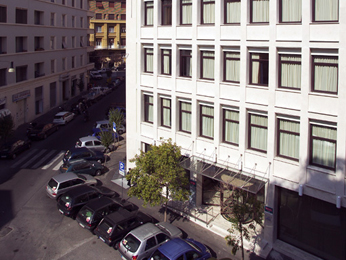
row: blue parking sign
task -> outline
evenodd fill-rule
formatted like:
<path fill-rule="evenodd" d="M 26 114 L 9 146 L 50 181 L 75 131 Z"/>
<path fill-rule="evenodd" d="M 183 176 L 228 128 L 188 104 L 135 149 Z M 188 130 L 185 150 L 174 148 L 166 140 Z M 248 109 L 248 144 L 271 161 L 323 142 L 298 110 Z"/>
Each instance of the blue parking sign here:
<path fill-rule="evenodd" d="M 125 176 L 125 164 L 123 162 L 119 161 L 119 174 Z"/>
<path fill-rule="evenodd" d="M 113 124 L 113 131 L 116 132 L 116 125 L 114 121 Z"/>

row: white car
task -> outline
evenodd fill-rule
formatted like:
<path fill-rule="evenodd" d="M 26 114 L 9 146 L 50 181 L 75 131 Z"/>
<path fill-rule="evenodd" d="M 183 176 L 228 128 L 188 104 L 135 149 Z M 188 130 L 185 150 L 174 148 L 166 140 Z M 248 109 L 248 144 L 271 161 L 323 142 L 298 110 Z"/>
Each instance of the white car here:
<path fill-rule="evenodd" d="M 55 115 L 53 121 L 54 124 L 62 125 L 66 125 L 68 123 L 72 120 L 74 119 L 74 113 L 66 111 L 62 111 L 64 112 L 60 112 Z"/>
<path fill-rule="evenodd" d="M 102 79 L 103 78 L 101 74 L 98 72 L 94 71 L 90 71 L 90 77 L 93 79 Z"/>

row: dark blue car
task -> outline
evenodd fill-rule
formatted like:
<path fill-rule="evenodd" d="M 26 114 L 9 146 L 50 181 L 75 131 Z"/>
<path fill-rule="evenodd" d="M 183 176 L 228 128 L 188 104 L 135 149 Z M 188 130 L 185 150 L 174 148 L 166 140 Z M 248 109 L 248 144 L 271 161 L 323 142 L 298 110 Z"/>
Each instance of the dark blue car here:
<path fill-rule="evenodd" d="M 209 249 L 203 244 L 199 242 L 192 239 L 186 239 L 186 240 L 179 238 L 175 238 L 163 244 L 156 250 L 154 252 L 148 259 L 157 260 L 175 260 L 179 259 L 186 260 L 205 260 L 211 257 Z"/>
<path fill-rule="evenodd" d="M 109 132 L 109 130 L 112 134 L 113 138 L 116 138 L 114 139 L 118 138 L 118 134 L 116 133 L 111 129 L 107 129 L 93 128 L 92 131 L 93 132 L 92 136 L 94 136 L 100 140 L 101 138 L 102 131 L 105 132 Z"/>

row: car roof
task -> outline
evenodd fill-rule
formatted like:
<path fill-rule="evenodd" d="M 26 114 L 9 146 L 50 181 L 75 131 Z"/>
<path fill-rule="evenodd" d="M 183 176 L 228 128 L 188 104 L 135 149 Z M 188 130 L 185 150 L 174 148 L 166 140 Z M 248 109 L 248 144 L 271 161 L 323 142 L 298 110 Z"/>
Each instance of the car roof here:
<path fill-rule="evenodd" d="M 91 151 L 91 150 L 85 147 L 77 147 L 79 148 L 74 147 L 68 150 L 72 153 L 78 152 L 76 151 L 80 152 L 84 152 L 83 151 L 85 152 L 87 151 Z"/>
<path fill-rule="evenodd" d="M 114 225 L 116 223 L 118 223 L 131 217 L 136 215 L 138 213 L 136 212 L 131 212 L 123 208 L 119 208 L 119 210 L 110 214 L 105 217 L 105 221 L 110 222 Z"/>
<path fill-rule="evenodd" d="M 67 111 L 63 111 L 58 113 L 54 116 L 62 116 L 66 114 L 67 113 L 71 113 Z"/>
<path fill-rule="evenodd" d="M 69 172 L 68 173 L 64 173 L 53 176 L 52 178 L 56 181 L 60 183 L 66 181 L 78 178 L 78 177 L 75 173 Z"/>
<path fill-rule="evenodd" d="M 83 137 L 79 138 L 79 139 L 81 142 L 92 141 L 99 141 L 99 139 L 98 139 L 94 136 L 87 136 Z"/>
<path fill-rule="evenodd" d="M 109 120 L 99 120 L 101 121 L 96 121 L 96 124 L 109 124 Z"/>
<path fill-rule="evenodd" d="M 151 223 L 147 223 L 145 224 L 140 226 L 132 230 L 130 233 L 136 237 L 141 240 L 143 240 L 150 236 L 155 235 L 161 232 L 161 231 L 155 224 Z"/>
<path fill-rule="evenodd" d="M 110 204 L 117 204 L 121 206 L 120 204 L 110 198 L 106 197 L 101 197 L 101 198 L 94 200 L 86 204 L 86 208 L 87 206 L 88 208 L 96 211 L 97 210 L 101 208 Z"/>
<path fill-rule="evenodd" d="M 161 245 L 158 249 L 161 252 L 168 258 L 171 259 L 175 259 L 180 255 L 192 249 L 193 249 L 186 241 L 180 238 L 175 238 Z"/>
<path fill-rule="evenodd" d="M 75 187 L 69 190 L 65 193 L 63 194 L 68 195 L 71 197 L 75 197 L 75 196 L 89 193 L 95 191 L 95 189 L 88 185 L 82 185 Z"/>

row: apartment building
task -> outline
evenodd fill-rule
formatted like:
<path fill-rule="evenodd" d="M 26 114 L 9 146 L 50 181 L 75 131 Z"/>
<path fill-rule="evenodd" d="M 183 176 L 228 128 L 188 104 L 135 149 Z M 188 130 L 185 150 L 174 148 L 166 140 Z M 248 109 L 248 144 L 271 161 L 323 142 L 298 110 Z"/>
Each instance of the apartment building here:
<path fill-rule="evenodd" d="M 345 52 L 346 36 L 345 1 L 331 0 L 168 0 L 127 0 L 127 68 L 127 107 L 127 150 L 127 168 L 134 167 L 130 161 L 138 152 L 169 138 L 181 146 L 184 157 L 182 164 L 188 172 L 193 196 L 189 202 L 197 207 L 205 205 L 219 206 L 227 199 L 229 192 L 220 193 L 218 188 L 225 183 L 247 190 L 265 203 L 263 229 L 258 233 L 260 244 L 259 254 L 271 248 L 297 259 L 346 259 L 345 145 L 346 133 L 345 109 L 346 97 L 346 57 Z"/>
<path fill-rule="evenodd" d="M 94 51 L 91 56 L 91 61 L 93 61 L 97 67 L 109 67 L 114 65 L 116 66 L 123 62 L 126 57 L 126 0 L 111 0 L 97 1 L 93 0 L 89 2 L 89 10 L 95 14 L 90 21 L 90 28 L 94 31 L 90 38 L 91 44 L 94 48 Z"/>
<path fill-rule="evenodd" d="M 87 80 L 87 71 L 94 67 L 89 63 L 88 52 L 93 51 L 89 43 L 88 35 L 92 32 L 89 28 L 88 21 L 93 15 L 88 9 L 88 0 L 83 0 L 0 0 L 0 108 L 11 112 L 16 126 L 29 122 L 44 113 L 62 104 L 77 95 L 86 88 Z"/>

